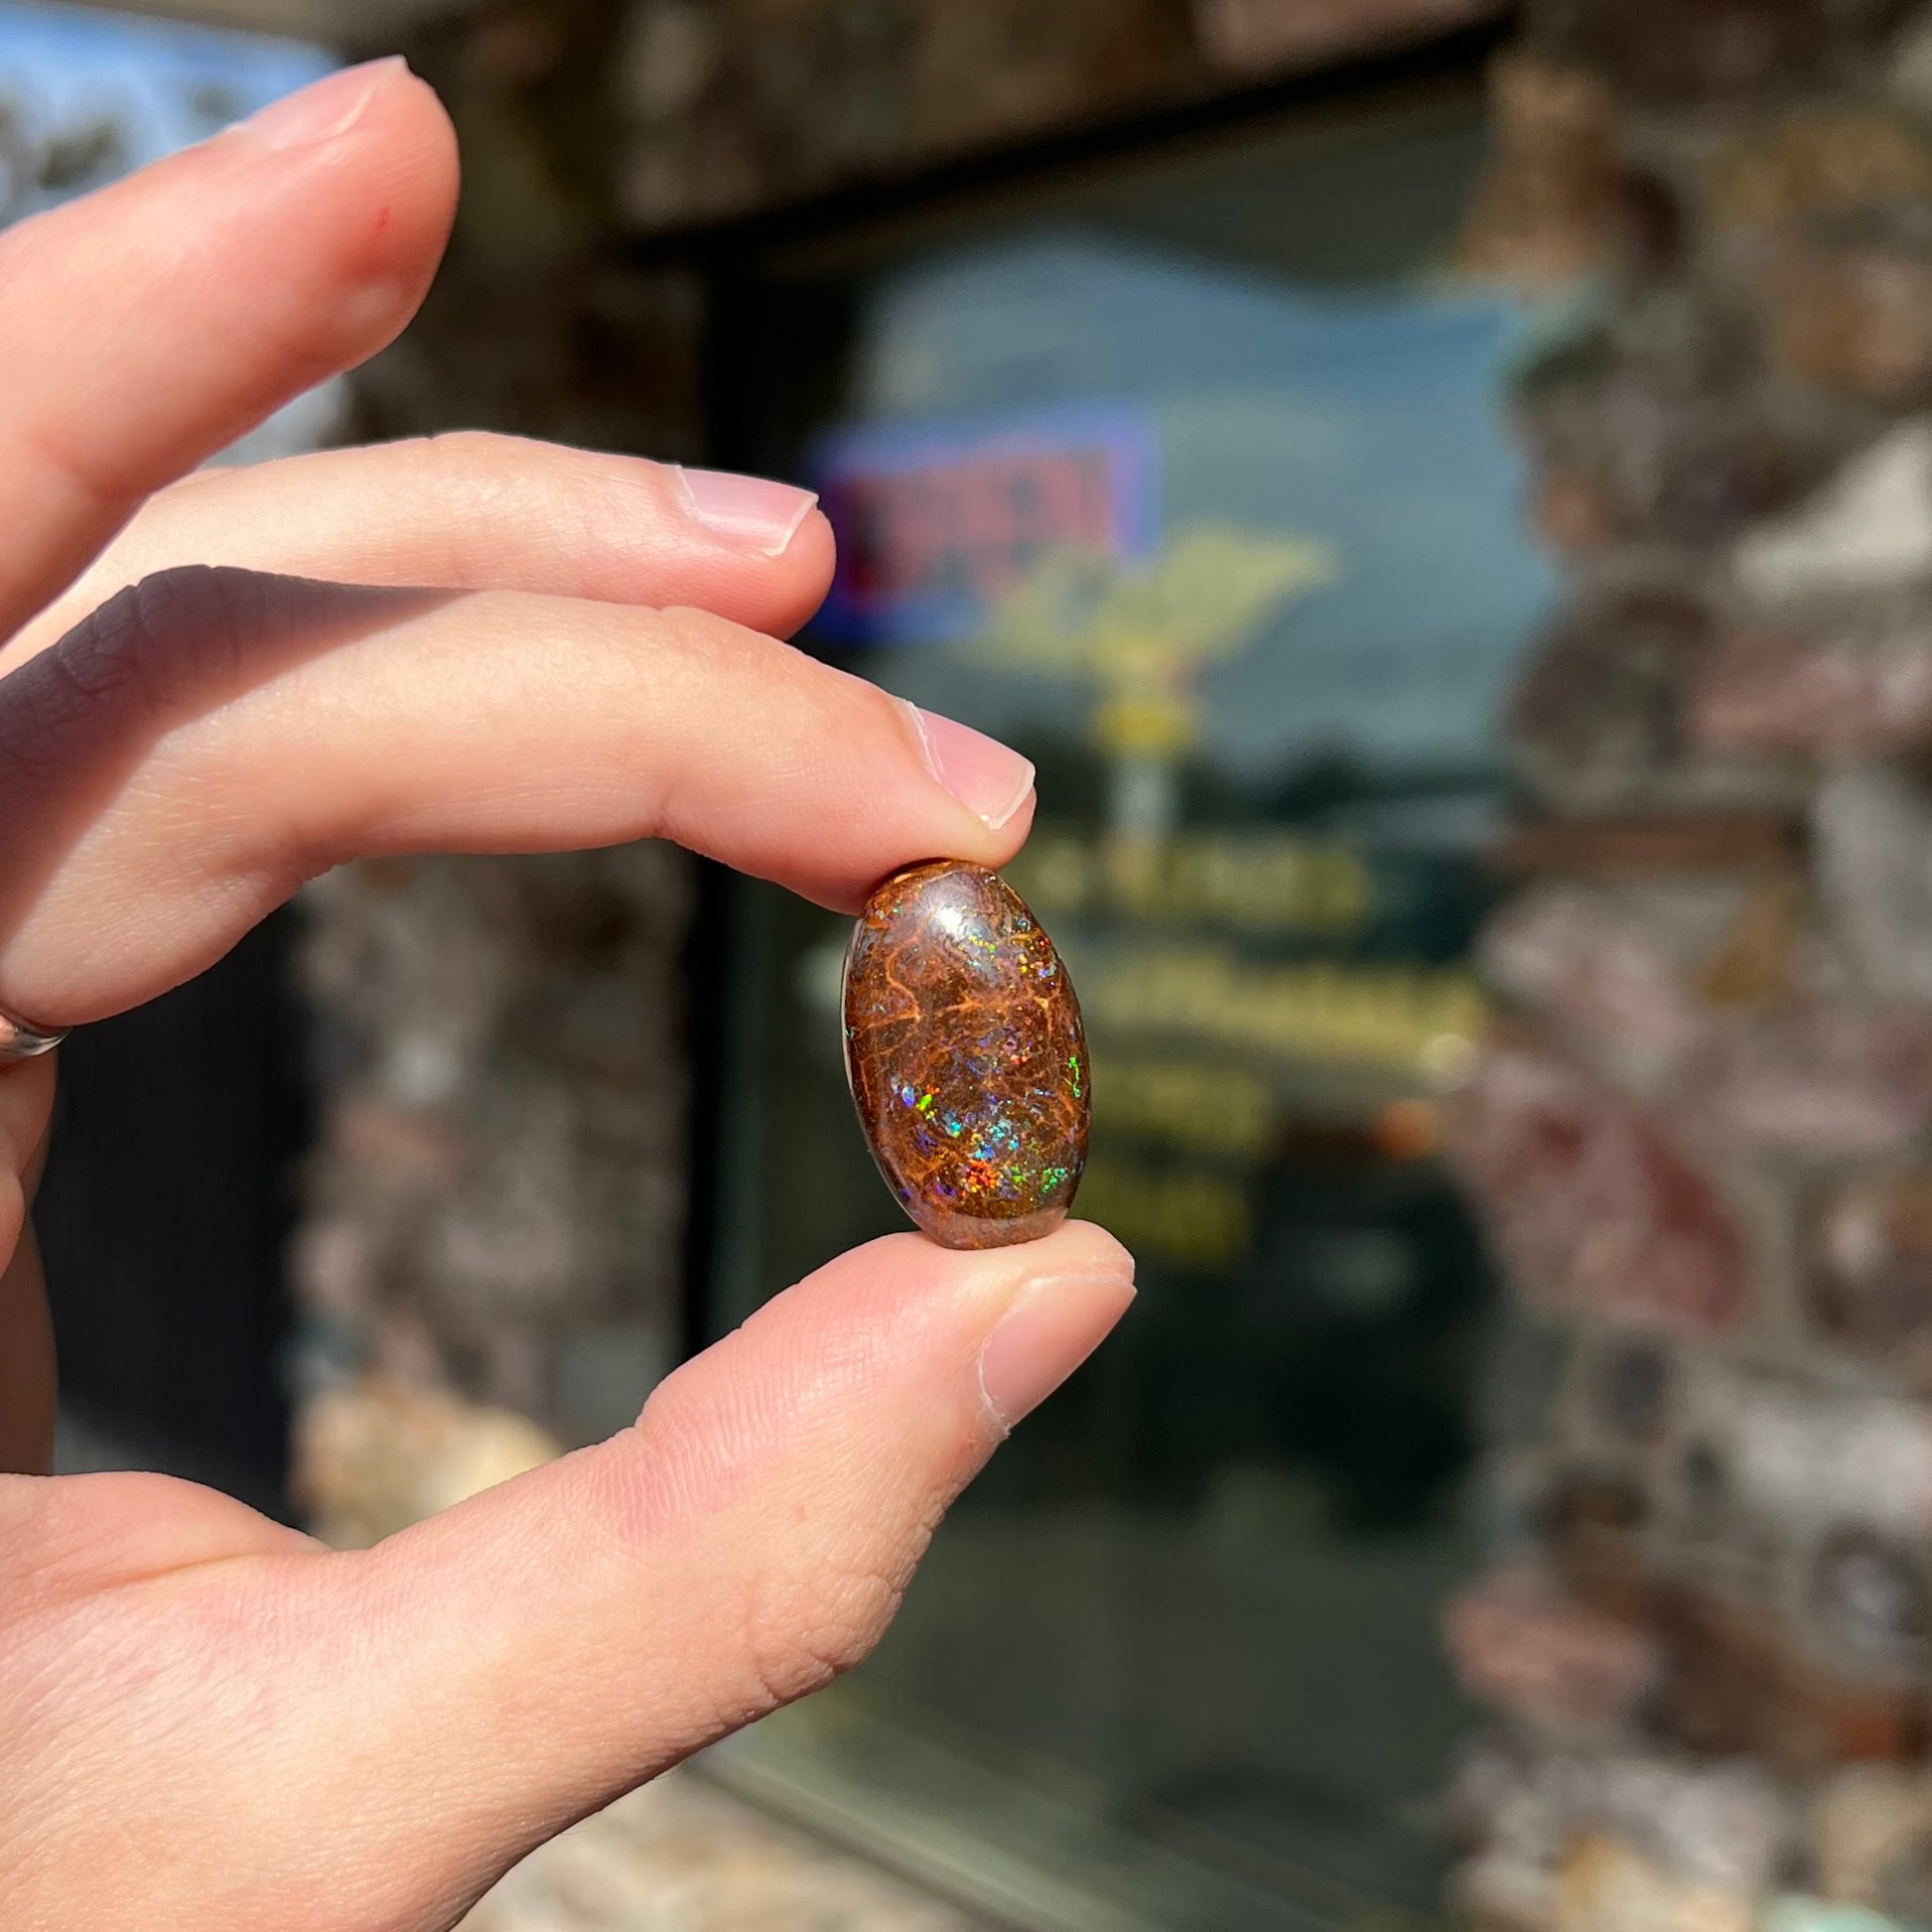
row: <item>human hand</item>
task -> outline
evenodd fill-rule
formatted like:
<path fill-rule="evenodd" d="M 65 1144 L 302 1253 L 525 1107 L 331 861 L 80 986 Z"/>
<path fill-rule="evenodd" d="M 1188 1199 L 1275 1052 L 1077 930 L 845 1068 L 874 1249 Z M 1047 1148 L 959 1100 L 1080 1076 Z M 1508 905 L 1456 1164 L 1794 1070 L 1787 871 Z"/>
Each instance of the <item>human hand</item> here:
<path fill-rule="evenodd" d="M 826 588 L 831 534 L 797 492 L 484 437 L 331 454 L 165 486 L 309 383 L 371 354 L 406 323 L 435 268 L 456 196 L 452 135 L 429 90 L 389 64 L 335 77 L 276 113 L 1 237 L 0 560 L 0 1009 L 55 1029 L 120 1012 L 207 966 L 308 877 L 360 853 L 566 848 L 664 835 L 837 906 L 854 907 L 882 874 L 937 852 L 999 866 L 1031 822 L 1031 774 L 1016 757 L 757 634 L 794 626 Z M 0 1923 L 15 1932 L 193 1926 L 196 1932 L 413 1932 L 446 1927 L 531 1847 L 713 1738 L 823 1683 L 874 1644 L 943 1511 L 1009 1429 L 1092 1349 L 1131 1300 L 1129 1258 L 1099 1230 L 1075 1224 L 1033 1246 L 962 1255 L 901 1235 L 834 1261 L 657 1390 L 634 1428 L 361 1553 L 335 1553 L 212 1492 L 151 1475 L 45 1477 L 54 1382 L 42 1285 L 24 1215 L 50 1121 L 52 1060 L 0 1067 Z"/>

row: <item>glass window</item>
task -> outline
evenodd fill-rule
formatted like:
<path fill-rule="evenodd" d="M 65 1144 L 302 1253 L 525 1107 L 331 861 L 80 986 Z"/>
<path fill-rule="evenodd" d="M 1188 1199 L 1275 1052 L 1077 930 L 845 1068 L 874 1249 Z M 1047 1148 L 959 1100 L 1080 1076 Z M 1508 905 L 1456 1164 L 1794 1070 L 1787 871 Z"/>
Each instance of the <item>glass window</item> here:
<path fill-rule="evenodd" d="M 1041 1925 L 1361 1923 L 1440 1909 L 1442 1786 L 1470 1720 L 1439 1651 L 1441 1603 L 1477 1561 L 1473 1471 L 1491 1424 L 1484 1372 L 1503 1314 L 1476 1238 L 1437 1160 L 1435 1098 L 1466 1064 L 1481 1007 L 1466 953 L 1488 893 L 1480 857 L 1502 799 L 1499 703 L 1553 586 L 1526 534 L 1499 391 L 1525 326 L 1516 307 L 1450 273 L 1482 138 L 1476 91 L 1459 80 L 993 196 L 907 222 L 771 250 L 734 298 L 735 460 L 815 483 L 842 537 L 839 586 L 807 642 L 895 691 L 1006 738 L 1039 765 L 1037 830 L 1010 874 L 1061 946 L 1088 1016 L 1096 1112 L 1092 1161 L 1078 1207 L 1139 1251 L 1143 1302 L 1099 1359 L 1014 1438 L 944 1530 L 880 1657 L 840 1687 L 726 1748 L 724 1770 Z M 719 1084 L 732 1098 L 719 1156 L 709 1321 L 720 1329 L 834 1251 L 899 1225 L 861 1141 L 841 1077 L 836 998 L 848 922 L 756 887 L 731 892 Z"/>

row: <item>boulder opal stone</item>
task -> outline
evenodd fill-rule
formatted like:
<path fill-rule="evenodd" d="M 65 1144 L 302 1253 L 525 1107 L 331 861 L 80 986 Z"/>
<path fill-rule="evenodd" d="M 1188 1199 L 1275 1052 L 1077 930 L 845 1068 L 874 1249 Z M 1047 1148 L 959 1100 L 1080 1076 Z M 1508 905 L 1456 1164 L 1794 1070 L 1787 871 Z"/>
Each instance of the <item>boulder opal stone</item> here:
<path fill-rule="evenodd" d="M 875 891 L 857 924 L 846 960 L 843 1005 L 845 1061 L 850 1086 L 870 1148 L 887 1182 L 918 1227 L 947 1248 L 981 1249 L 1037 1239 L 1066 1218 L 1087 1155 L 1090 1106 L 1085 1038 L 1079 1005 L 1054 947 L 1022 899 L 994 872 L 971 864 L 933 861 L 899 872 Z"/>

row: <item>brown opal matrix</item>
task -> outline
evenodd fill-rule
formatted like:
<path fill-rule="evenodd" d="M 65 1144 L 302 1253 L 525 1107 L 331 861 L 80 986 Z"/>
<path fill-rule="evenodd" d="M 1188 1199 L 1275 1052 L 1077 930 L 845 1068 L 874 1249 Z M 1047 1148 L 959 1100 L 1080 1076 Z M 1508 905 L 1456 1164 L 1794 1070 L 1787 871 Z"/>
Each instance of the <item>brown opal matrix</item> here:
<path fill-rule="evenodd" d="M 874 892 L 857 923 L 846 960 L 842 1003 L 847 1078 L 869 1146 L 888 1184 L 920 1228 L 947 1248 L 981 1249 L 1037 1239 L 1064 1220 L 1080 1180 L 1089 1138 L 1090 1092 L 1084 1032 L 1078 1002 L 1053 945 L 1019 896 L 993 871 L 963 862 L 929 862 L 897 873 Z"/>

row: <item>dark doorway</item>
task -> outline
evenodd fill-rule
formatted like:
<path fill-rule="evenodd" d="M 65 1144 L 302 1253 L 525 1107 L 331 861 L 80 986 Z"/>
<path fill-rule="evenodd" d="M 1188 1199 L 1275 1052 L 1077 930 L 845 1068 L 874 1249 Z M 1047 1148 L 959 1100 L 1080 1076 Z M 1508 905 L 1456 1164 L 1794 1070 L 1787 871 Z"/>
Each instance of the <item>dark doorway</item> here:
<path fill-rule="evenodd" d="M 291 1318 L 283 1266 L 291 1223 L 293 1163 L 307 1141 L 308 1114 L 300 1074 L 301 1019 L 287 981 L 294 912 L 282 912 L 208 973 L 144 1008 L 78 1032 L 63 1050 L 56 1137 L 35 1219 L 44 1248 L 62 1368 L 65 1466 L 139 1464 L 210 1482 L 278 1515 L 285 1510 L 289 1416 L 282 1371 Z"/>

